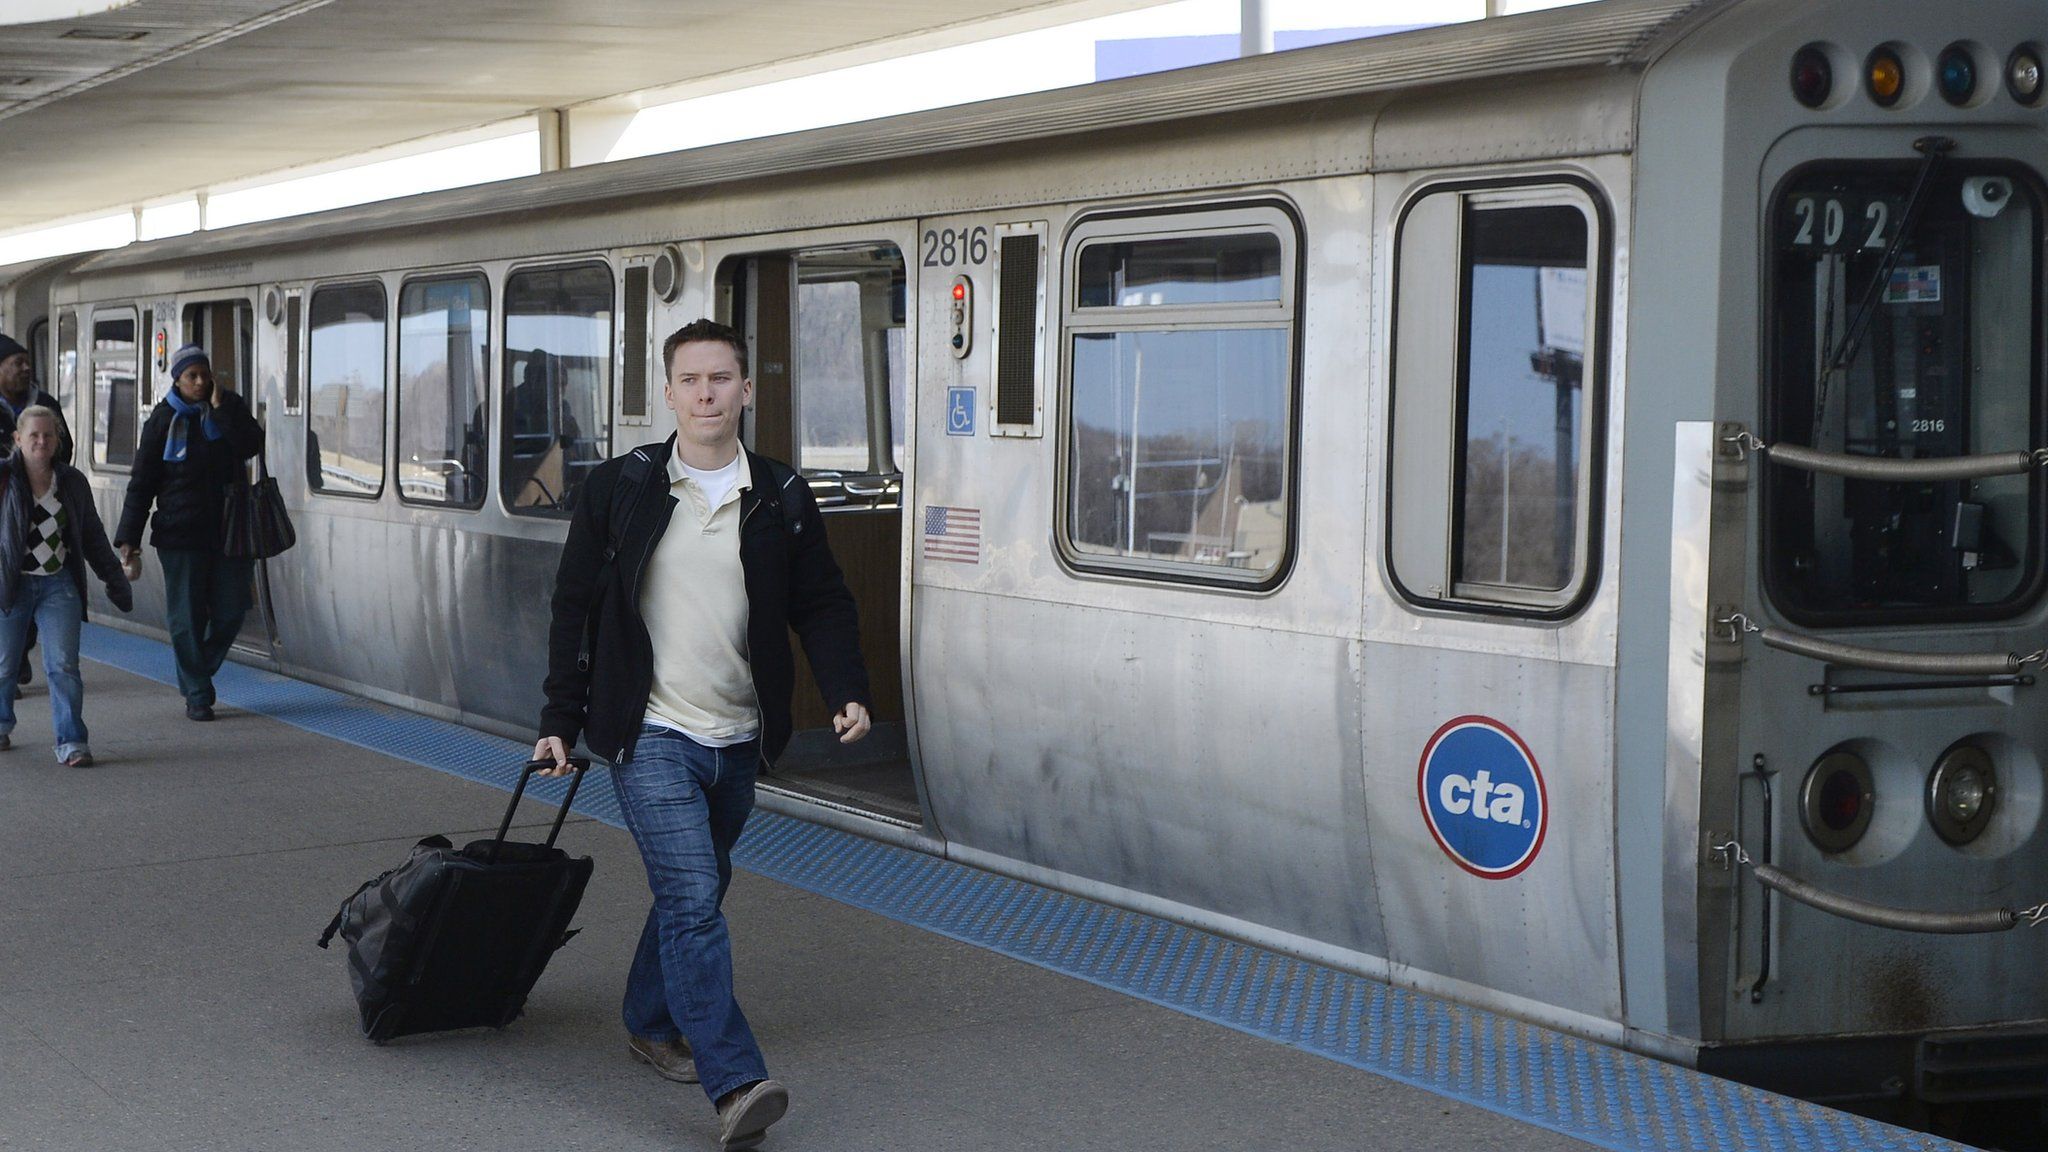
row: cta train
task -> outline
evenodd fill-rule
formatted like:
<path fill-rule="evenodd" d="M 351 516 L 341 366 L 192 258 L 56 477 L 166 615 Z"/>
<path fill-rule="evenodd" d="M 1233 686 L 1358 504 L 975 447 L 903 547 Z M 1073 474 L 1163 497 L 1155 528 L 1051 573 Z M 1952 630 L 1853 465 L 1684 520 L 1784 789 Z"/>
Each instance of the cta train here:
<path fill-rule="evenodd" d="M 667 331 L 707 314 L 747 334 L 757 390 L 745 437 L 808 476 L 858 599 L 880 727 L 849 755 L 800 686 L 799 738 L 763 781 L 774 807 L 1636 1049 L 1828 1100 L 1947 1102 L 2048 1096 L 2048 827 L 2045 823 L 2048 414 L 2042 368 L 2048 144 L 2039 7 L 2016 0 L 1612 0 L 406 198 L 4 270 L 0 326 L 32 338 L 106 514 L 117 512 L 143 414 L 166 389 L 166 352 L 197 339 L 259 412 L 300 544 L 265 566 L 242 660 L 525 739 L 537 715 L 548 595 L 568 517 L 597 461 L 669 434 L 658 349 Z M 151 558 L 133 617 L 100 620 L 157 632 L 163 599 Z"/>

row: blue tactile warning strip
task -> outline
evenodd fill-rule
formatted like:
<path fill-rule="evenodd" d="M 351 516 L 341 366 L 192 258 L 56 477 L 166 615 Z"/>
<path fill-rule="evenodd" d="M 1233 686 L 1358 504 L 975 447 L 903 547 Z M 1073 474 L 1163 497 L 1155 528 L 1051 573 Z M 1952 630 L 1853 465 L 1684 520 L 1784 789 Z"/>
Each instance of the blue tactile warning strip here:
<path fill-rule="evenodd" d="M 1279 1042 L 1604 1147 L 1621 1150 L 1875 1152 L 1963 1149 L 1958 1144 L 1773 1094 L 1147 916 L 1118 909 L 792 818 L 757 812 L 734 854 L 734 864 L 771 879 L 1238 1030 Z M 403 760 L 507 789 L 515 782 L 530 747 L 232 663 L 215 680 L 221 702 Z M 158 642 L 88 624 L 81 655 L 160 682 L 174 681 L 169 648 Z M 595 784 L 578 795 L 575 811 L 620 826 L 614 790 Z M 566 781 L 536 780 L 531 792 L 558 801 Z"/>

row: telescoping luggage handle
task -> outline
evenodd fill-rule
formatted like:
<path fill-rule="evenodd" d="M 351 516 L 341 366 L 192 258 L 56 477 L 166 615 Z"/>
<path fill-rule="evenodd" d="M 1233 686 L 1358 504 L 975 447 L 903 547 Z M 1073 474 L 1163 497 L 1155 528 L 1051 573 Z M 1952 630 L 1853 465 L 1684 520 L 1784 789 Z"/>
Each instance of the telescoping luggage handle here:
<path fill-rule="evenodd" d="M 529 780 L 536 771 L 554 767 L 556 761 L 544 759 L 526 762 L 486 859 L 486 863 L 494 863 L 510 829 L 512 821 Z M 545 847 L 553 847 L 589 767 L 589 759 L 584 757 L 571 757 L 569 761 L 575 772 L 567 793 L 562 800 L 546 841 Z"/>

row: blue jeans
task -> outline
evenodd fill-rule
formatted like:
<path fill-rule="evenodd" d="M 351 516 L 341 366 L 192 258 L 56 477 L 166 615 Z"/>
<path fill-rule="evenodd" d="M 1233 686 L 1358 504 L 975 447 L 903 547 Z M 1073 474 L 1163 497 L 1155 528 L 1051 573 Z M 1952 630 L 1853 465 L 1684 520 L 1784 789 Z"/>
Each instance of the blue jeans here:
<path fill-rule="evenodd" d="M 678 732 L 650 725 L 642 728 L 632 760 L 615 765 L 612 774 L 624 820 L 642 854 L 654 899 L 629 974 L 623 1009 L 625 1027 L 631 1034 L 659 1041 L 685 1038 L 692 1049 L 703 1089 L 713 1102 L 734 1089 L 766 1077 L 764 1058 L 734 994 L 730 936 L 720 907 L 731 877 L 730 853 L 752 809 L 759 750 L 758 740 L 720 749 L 706 747 Z"/>
<path fill-rule="evenodd" d="M 251 602 L 254 559 L 227 557 L 212 551 L 159 549 L 158 553 L 166 584 L 166 621 L 172 640 L 179 688 L 189 704 L 210 706 L 216 703 L 212 677 L 219 671 L 240 629 Z"/>
<path fill-rule="evenodd" d="M 82 718 L 83 687 L 78 662 L 83 603 L 70 572 L 62 571 L 53 575 L 23 574 L 15 605 L 0 615 L 0 668 L 16 669 L 22 662 L 32 622 L 40 631 L 45 671 L 50 696 L 58 760 L 65 760 L 74 752 L 86 752 L 87 731 Z M 8 684 L 0 685 L 0 733 L 11 733 L 16 723 L 16 711 L 10 676 Z"/>

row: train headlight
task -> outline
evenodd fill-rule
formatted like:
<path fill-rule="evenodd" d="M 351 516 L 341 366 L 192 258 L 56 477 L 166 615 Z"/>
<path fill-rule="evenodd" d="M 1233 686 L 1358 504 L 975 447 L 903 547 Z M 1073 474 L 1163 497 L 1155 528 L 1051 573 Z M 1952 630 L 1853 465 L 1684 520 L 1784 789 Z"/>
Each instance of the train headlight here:
<path fill-rule="evenodd" d="M 1832 94 L 1833 68 L 1826 50 L 1818 44 L 1808 44 L 1794 55 L 1791 71 L 1791 84 L 1796 99 L 1807 108 L 1821 108 Z"/>
<path fill-rule="evenodd" d="M 1801 788 L 1801 816 L 1807 833 L 1816 845 L 1831 854 L 1846 851 L 1860 840 L 1870 825 L 1874 808 L 1874 781 L 1870 768 L 1861 756 L 1845 749 L 1836 749 L 1822 756 L 1810 769 Z"/>
<path fill-rule="evenodd" d="M 1978 74 L 1976 62 L 1970 49 L 1965 44 L 1954 44 L 1945 49 L 1938 59 L 1936 69 L 1937 85 L 1944 99 L 1951 104 L 1960 107 L 1968 105 L 1975 96 L 1978 85 Z"/>
<path fill-rule="evenodd" d="M 2033 105 L 2040 99 L 2043 85 L 2043 68 L 2039 52 L 2030 46 L 2022 46 L 2014 51 L 2008 60 L 2005 72 L 2007 89 L 2015 101 L 2023 105 Z"/>
<path fill-rule="evenodd" d="M 1865 83 L 1871 99 L 1881 107 L 1891 107 L 1897 104 L 1905 90 L 1905 69 L 1899 53 L 1888 45 L 1872 51 L 1865 63 Z"/>
<path fill-rule="evenodd" d="M 1987 827 L 1996 808 L 1997 784 L 1995 765 L 1988 753 L 1974 744 L 1959 744 L 1943 754 L 1929 775 L 1926 802 L 1929 821 L 1943 840 L 1953 845 L 1963 845 L 1975 840 Z"/>

